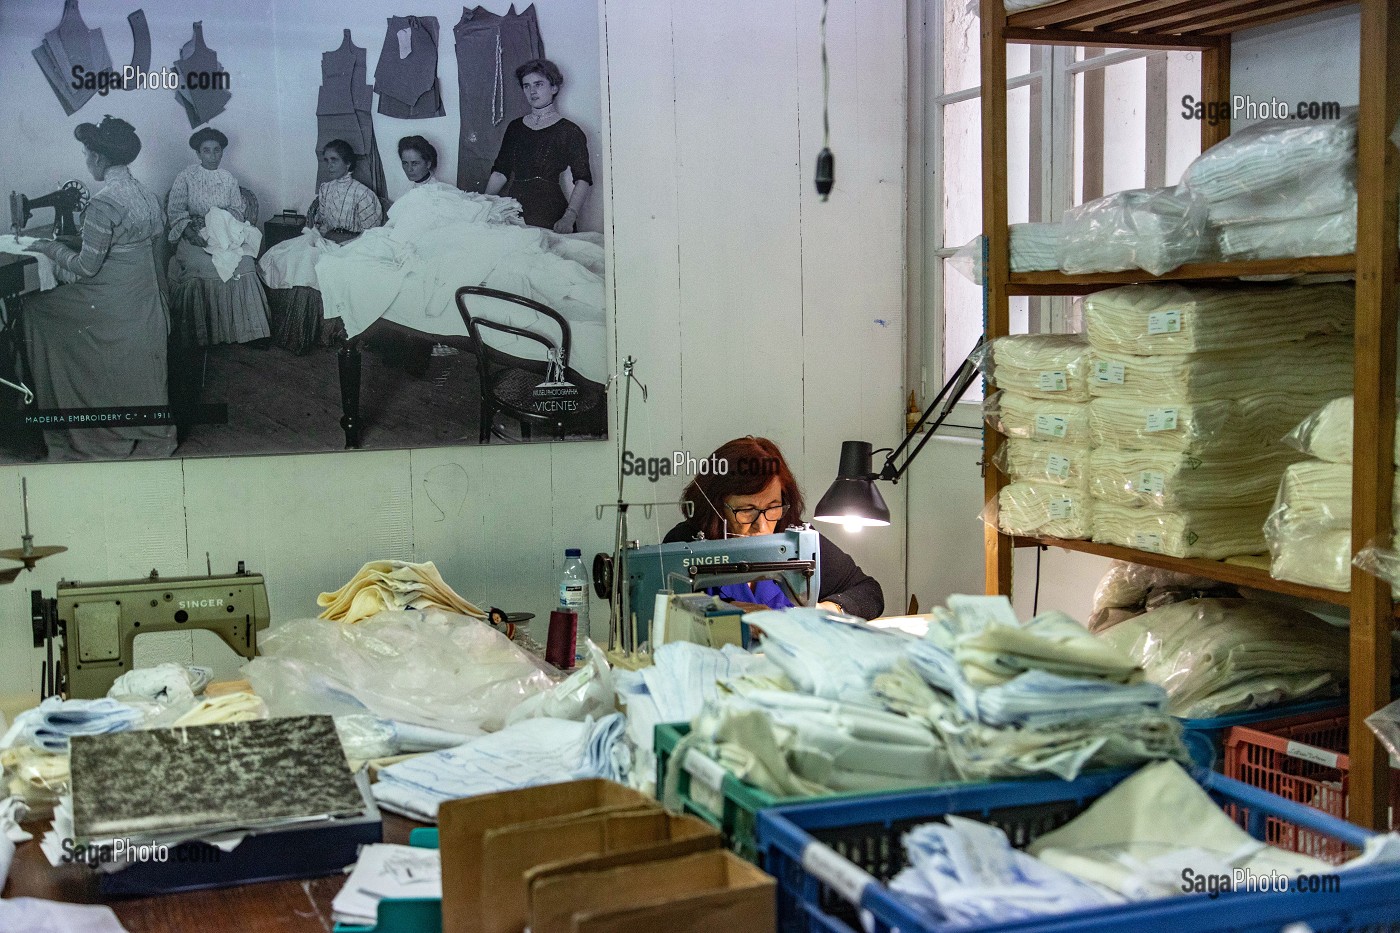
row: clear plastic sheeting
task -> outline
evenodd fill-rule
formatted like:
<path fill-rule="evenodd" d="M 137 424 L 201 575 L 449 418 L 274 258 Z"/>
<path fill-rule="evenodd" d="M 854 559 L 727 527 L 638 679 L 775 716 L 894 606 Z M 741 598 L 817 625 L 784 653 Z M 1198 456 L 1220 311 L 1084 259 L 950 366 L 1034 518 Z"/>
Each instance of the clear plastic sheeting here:
<path fill-rule="evenodd" d="M 1392 585 L 1392 594 L 1400 600 L 1400 552 L 1393 548 L 1383 548 L 1372 544 L 1358 551 L 1352 562 L 1358 568 Z"/>
<path fill-rule="evenodd" d="M 1086 337 L 1076 334 L 1024 334 L 999 338 L 991 344 L 991 376 L 998 388 L 1029 397 L 1055 400 L 1086 401 L 1090 398 L 1089 380 L 1089 347 Z"/>
<path fill-rule="evenodd" d="M 1014 481 L 1025 481 L 1072 487 L 1082 490 L 1089 481 L 1091 450 L 1088 446 L 1080 447 L 1013 437 L 998 447 L 993 459 L 994 465 L 1005 475 Z"/>
<path fill-rule="evenodd" d="M 1365 719 L 1367 725 L 1375 735 L 1389 754 L 1392 767 L 1400 769 L 1400 699 L 1378 710 Z"/>
<path fill-rule="evenodd" d="M 1068 539 L 1086 539 L 1092 534 L 1094 503 L 1084 490 L 1048 483 L 1014 482 L 1002 487 L 997 498 L 996 523 L 1002 532 L 1013 535 L 1039 535 Z"/>
<path fill-rule="evenodd" d="M 261 654 L 242 669 L 274 715 L 363 713 L 366 708 L 378 716 L 469 735 L 498 730 L 514 707 L 553 686 L 543 664 L 483 621 L 439 610 L 382 612 L 353 626 L 323 619 L 296 619 L 280 624 L 260 641 Z"/>
<path fill-rule="evenodd" d="M 1262 529 L 1268 506 L 1231 509 L 1164 510 L 1126 507 L 1099 501 L 1093 506 L 1093 541 L 1182 558 L 1224 559 L 1228 557 L 1263 553 L 1267 548 Z"/>
<path fill-rule="evenodd" d="M 1353 377 L 1354 345 L 1350 335 L 1327 335 L 1271 346 L 1263 357 L 1256 351 L 1232 351 L 1148 356 L 1094 349 L 1090 362 L 1088 386 L 1094 396 L 1154 402 L 1166 398 L 1196 401 L 1234 398 L 1271 392 L 1291 392 L 1295 387 L 1300 374 L 1306 373 L 1310 395 L 1341 394 L 1351 389 Z"/>
<path fill-rule="evenodd" d="M 1352 203 L 1345 209 L 1321 215 L 1277 220 L 1261 220 L 1226 224 L 1217 229 L 1217 239 L 1221 258 L 1225 260 L 1255 260 L 1298 257 L 1347 255 L 1355 251 L 1357 231 L 1357 208 L 1354 193 Z"/>
<path fill-rule="evenodd" d="M 1342 119 L 1313 121 L 1289 119 L 1266 120 L 1238 130 L 1194 160 L 1183 173 L 1181 185 L 1208 202 L 1211 219 L 1214 223 L 1320 215 L 1346 209 L 1349 191 L 1353 200 L 1356 168 L 1357 108 L 1344 108 Z"/>
<path fill-rule="evenodd" d="M 1276 578 L 1339 591 L 1349 591 L 1351 579 L 1352 466 L 1318 460 L 1307 460 L 1288 467 L 1279 485 L 1276 499 L 1265 523 L 1265 536 L 1271 552 L 1271 574 Z M 1400 488 L 1396 489 L 1396 517 L 1400 517 Z"/>
<path fill-rule="evenodd" d="M 1066 210 L 1061 227 L 1058 248 L 1059 269 L 1071 274 L 1124 271 L 1138 268 L 1158 276 L 1189 262 L 1211 260 L 1215 255 L 1214 243 L 1208 229 L 1208 212 L 1205 200 L 1179 187 L 1120 191 Z"/>
<path fill-rule="evenodd" d="M 1174 451 L 1130 450 L 1101 446 L 1091 452 L 1088 471 L 1089 491 L 1096 499 L 1125 506 L 1152 506 L 1169 509 L 1192 508 L 1227 508 L 1267 504 L 1273 500 L 1284 471 L 1299 455 L 1283 447 L 1256 454 L 1229 456 L 1199 455 Z"/>
<path fill-rule="evenodd" d="M 1349 668 L 1348 633 L 1300 609 L 1267 602 L 1241 599 L 1197 599 L 1168 605 L 1123 622 L 1098 637 L 1124 651 L 1145 668 L 1147 679 L 1168 690 L 1171 714 L 1186 718 L 1208 718 L 1316 696 L 1336 696 Z"/>
<path fill-rule="evenodd" d="M 1097 292 L 1084 298 L 1084 313 L 1088 338 L 1096 350 L 1144 355 L 1235 351 L 1300 340 L 1318 334 L 1350 334 L 1353 330 L 1355 309 L 1354 288 L 1342 282 L 1316 285 L 1282 286 L 1224 289 L 1159 284 L 1126 286 Z M 1268 358 L 1260 356 L 1253 365 L 1268 366 Z"/>
<path fill-rule="evenodd" d="M 1124 620 L 1172 603 L 1205 596 L 1239 596 L 1234 587 L 1211 579 L 1124 561 L 1115 560 L 1096 587 L 1092 612 L 1087 625 L 1090 631 L 1098 633 Z"/>
<path fill-rule="evenodd" d="M 1285 438 L 1285 443 L 1313 457 L 1335 463 L 1350 464 L 1353 458 L 1354 436 L 1354 399 L 1348 395 L 1332 400 L 1308 416 Z M 1400 466 L 1400 418 L 1397 418 L 1394 462 Z"/>
<path fill-rule="evenodd" d="M 1038 399 L 1007 391 L 996 391 L 983 402 L 984 419 L 992 428 L 1009 437 L 1055 442 L 1070 446 L 1089 446 L 1089 404 L 1080 402 Z"/>
<path fill-rule="evenodd" d="M 1061 225 L 1057 223 L 1020 223 L 1010 225 L 1009 263 L 1011 273 L 1058 270 L 1058 247 Z M 984 281 L 984 266 L 983 261 L 986 239 L 984 235 L 978 235 L 958 249 L 949 259 L 950 265 L 976 285 L 981 286 Z"/>

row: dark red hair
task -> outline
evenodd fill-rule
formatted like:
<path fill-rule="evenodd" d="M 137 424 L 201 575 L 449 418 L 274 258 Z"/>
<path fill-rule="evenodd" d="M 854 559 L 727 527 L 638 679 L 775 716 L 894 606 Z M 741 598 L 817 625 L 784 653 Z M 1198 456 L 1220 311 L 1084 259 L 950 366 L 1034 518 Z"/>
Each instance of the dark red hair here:
<path fill-rule="evenodd" d="M 712 464 L 725 463 L 727 472 L 722 473 L 713 465 L 707 474 L 697 474 L 684 490 L 682 499 L 693 506 L 692 523 L 710 540 L 724 538 L 726 526 L 725 499 L 730 496 L 749 495 L 759 492 L 776 477 L 780 483 L 782 497 L 788 506 L 774 528 L 780 532 L 790 525 L 801 524 L 804 502 L 799 486 L 780 449 L 774 442 L 766 438 L 748 436 L 728 441 L 715 450 L 710 459 Z"/>

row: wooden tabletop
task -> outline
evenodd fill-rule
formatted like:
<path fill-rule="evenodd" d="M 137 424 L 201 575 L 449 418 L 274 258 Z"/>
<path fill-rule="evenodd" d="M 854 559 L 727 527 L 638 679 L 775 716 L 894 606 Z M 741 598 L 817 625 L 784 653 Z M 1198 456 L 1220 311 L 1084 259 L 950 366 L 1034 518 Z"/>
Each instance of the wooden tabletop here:
<path fill-rule="evenodd" d="M 333 929 L 330 904 L 345 882 L 345 874 L 325 877 L 253 884 L 159 896 L 107 901 L 129 933 L 179 933 L 202 928 L 216 929 L 221 933 L 325 933 Z M 37 843 L 47 824 L 38 823 L 24 827 L 35 834 L 35 839 L 19 845 L 3 893 L 4 898 L 25 896 L 77 903 L 104 903 L 92 871 L 78 865 L 50 866 Z M 383 821 L 383 841 L 406 844 L 411 829 L 424 825 L 386 812 Z"/>

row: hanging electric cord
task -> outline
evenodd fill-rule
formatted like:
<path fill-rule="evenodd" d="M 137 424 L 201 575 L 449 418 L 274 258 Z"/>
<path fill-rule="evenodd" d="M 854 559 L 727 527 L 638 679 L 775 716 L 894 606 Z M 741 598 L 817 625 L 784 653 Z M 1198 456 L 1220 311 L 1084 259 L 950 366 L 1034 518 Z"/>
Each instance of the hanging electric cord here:
<path fill-rule="evenodd" d="M 1032 617 L 1038 615 L 1038 604 L 1041 574 L 1041 558 L 1042 552 L 1046 549 L 1042 546 L 1036 546 L 1036 557 L 1035 580 L 1033 595 L 1033 602 Z"/>
<path fill-rule="evenodd" d="M 821 43 L 823 112 L 823 147 L 817 158 L 815 181 L 816 188 L 823 201 L 827 200 L 834 184 L 834 157 L 829 148 L 829 72 L 826 31 L 828 0 L 823 0 L 820 25 Z"/>

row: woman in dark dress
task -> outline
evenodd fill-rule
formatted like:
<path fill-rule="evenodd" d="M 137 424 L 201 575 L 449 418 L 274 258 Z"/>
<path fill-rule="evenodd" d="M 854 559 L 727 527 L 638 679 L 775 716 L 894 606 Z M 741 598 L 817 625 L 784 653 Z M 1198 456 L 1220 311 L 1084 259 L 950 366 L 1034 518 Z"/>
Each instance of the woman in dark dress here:
<path fill-rule="evenodd" d="M 771 440 L 749 436 L 728 441 L 709 456 L 710 471 L 697 475 L 683 492 L 683 500 L 691 504 L 693 517 L 675 526 L 664 538 L 665 543 L 693 540 L 699 534 L 712 541 L 726 536 L 768 535 L 802 523 L 803 498 L 799 487 L 778 446 Z M 868 619 L 877 618 L 884 610 L 883 590 L 877 580 L 862 571 L 851 557 L 824 536 L 820 536 L 820 587 L 818 607 Z M 731 584 L 711 591 L 722 598 L 755 608 L 785 608 L 792 605 L 777 584 L 767 580 L 751 584 Z"/>
<path fill-rule="evenodd" d="M 581 128 L 560 114 L 555 102 L 564 78 L 555 64 L 545 59 L 533 59 L 516 69 L 516 76 L 532 109 L 531 113 L 512 121 L 505 131 L 500 150 L 485 189 L 486 194 L 512 197 L 521 203 L 525 224 L 551 229 L 558 233 L 573 233 L 578 216 L 592 185 L 586 135 Z M 572 172 L 573 187 L 566 197 L 561 177 L 566 167 Z"/>

